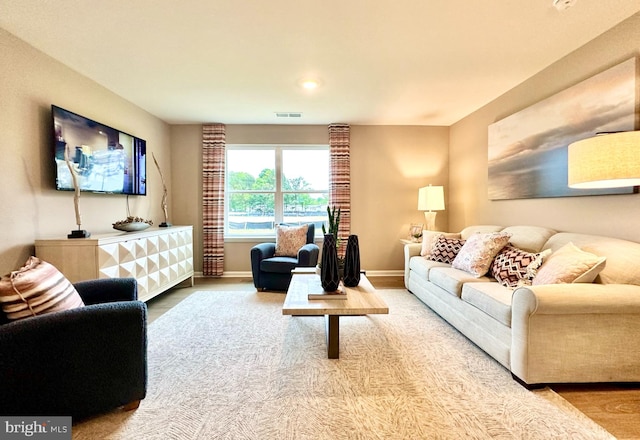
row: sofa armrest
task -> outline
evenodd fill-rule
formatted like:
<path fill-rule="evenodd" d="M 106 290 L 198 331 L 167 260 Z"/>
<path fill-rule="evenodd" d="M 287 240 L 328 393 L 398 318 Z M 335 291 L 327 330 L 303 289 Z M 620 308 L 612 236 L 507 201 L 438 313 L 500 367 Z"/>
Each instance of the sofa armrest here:
<path fill-rule="evenodd" d="M 275 255 L 276 243 L 259 243 L 261 244 L 254 245 L 251 249 L 251 257 L 252 263 L 254 260 L 259 262 L 264 259 L 273 257 Z"/>
<path fill-rule="evenodd" d="M 254 285 L 258 289 L 262 287 L 263 285 L 260 278 L 261 273 L 260 268 L 260 264 L 262 260 L 273 257 L 275 254 L 275 250 L 276 246 L 275 243 L 261 243 L 252 247 L 250 251 L 250 255 L 252 274 Z"/>
<path fill-rule="evenodd" d="M 318 260 L 319 254 L 319 247 L 314 243 L 309 243 L 300 248 L 298 252 L 298 266 L 303 267 L 312 267 L 316 266 Z"/>
<path fill-rule="evenodd" d="M 640 338 L 628 336 L 640 334 L 640 286 L 631 285 L 575 283 L 526 287 L 515 289 L 512 299 L 512 336 L 510 368 L 513 374 L 528 384 L 559 382 L 585 383 L 590 382 L 640 382 Z"/>
<path fill-rule="evenodd" d="M 122 301 L 132 301 L 137 300 L 137 281 L 133 278 L 105 278 L 78 282 L 74 283 L 74 286 L 82 298 L 85 305 Z"/>
<path fill-rule="evenodd" d="M 635 285 L 580 283 L 572 284 L 557 284 L 522 287 L 515 290 L 513 294 L 512 303 L 513 314 L 525 319 L 534 314 L 544 315 L 559 314 L 640 314 L 640 286 Z"/>
<path fill-rule="evenodd" d="M 404 245 L 404 278 L 405 286 L 409 291 L 409 277 L 410 273 L 409 268 L 409 262 L 412 257 L 420 255 L 422 244 L 420 243 L 409 243 Z"/>
<path fill-rule="evenodd" d="M 144 398 L 146 393 L 147 375 L 146 351 L 147 345 L 147 307 L 140 300 L 92 305 L 66 311 L 51 313 L 21 320 L 0 326 L 0 388 L 0 414 L 9 415 L 64 415 L 78 417 L 99 413 Z"/>

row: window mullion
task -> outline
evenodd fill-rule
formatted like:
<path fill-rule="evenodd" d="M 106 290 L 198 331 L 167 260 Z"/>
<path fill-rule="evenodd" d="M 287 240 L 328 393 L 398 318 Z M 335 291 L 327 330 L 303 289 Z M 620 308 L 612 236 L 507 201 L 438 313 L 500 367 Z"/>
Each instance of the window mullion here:
<path fill-rule="evenodd" d="M 275 169 L 276 173 L 275 178 L 276 182 L 275 197 L 275 219 L 276 223 L 284 223 L 284 198 L 282 188 L 282 147 L 276 147 L 275 152 L 275 158 L 276 164 Z"/>

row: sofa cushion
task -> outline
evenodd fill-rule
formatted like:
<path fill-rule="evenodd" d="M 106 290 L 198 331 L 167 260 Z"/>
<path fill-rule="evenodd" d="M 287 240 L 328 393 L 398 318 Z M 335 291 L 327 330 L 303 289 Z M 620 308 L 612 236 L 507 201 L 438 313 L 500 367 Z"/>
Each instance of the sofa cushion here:
<path fill-rule="evenodd" d="M 465 228 L 460 232 L 461 238 L 465 240 L 469 238 L 472 235 L 478 233 L 484 233 L 501 232 L 504 228 L 503 226 L 493 225 L 473 225 Z"/>
<path fill-rule="evenodd" d="M 466 241 L 456 238 L 447 238 L 444 234 L 440 234 L 435 241 L 430 254 L 428 258 L 433 261 L 451 264 Z"/>
<path fill-rule="evenodd" d="M 409 262 L 409 267 L 415 276 L 421 277 L 425 280 L 429 280 L 429 274 L 430 270 L 434 267 L 450 267 L 450 265 L 445 263 L 438 262 L 415 256 L 411 258 Z"/>
<path fill-rule="evenodd" d="M 461 297 L 462 288 L 465 283 L 488 282 L 492 280 L 487 277 L 476 277 L 465 271 L 449 267 L 432 267 L 429 272 L 429 281 L 439 287 L 451 294 L 458 297 Z"/>
<path fill-rule="evenodd" d="M 288 226 L 278 225 L 276 228 L 276 243 L 275 256 L 297 257 L 299 249 L 306 244 L 307 240 L 308 223 L 300 226 Z"/>
<path fill-rule="evenodd" d="M 511 234 L 510 243 L 514 246 L 525 251 L 532 252 L 540 252 L 550 237 L 557 233 L 555 230 L 549 228 L 534 226 L 511 226 L 503 229 L 502 232 L 506 232 Z"/>
<path fill-rule="evenodd" d="M 58 311 L 68 310 L 84 306 L 83 301 L 73 285 L 52 265 L 33 256 L 28 259 L 23 267 L 4 276 L 0 281 L 0 301 L 3 310 L 10 321 Z"/>
<path fill-rule="evenodd" d="M 436 231 L 427 230 L 423 230 L 422 241 L 422 245 L 420 255 L 426 258 L 428 258 L 435 243 L 439 236 L 443 235 L 447 238 L 460 238 L 460 233 L 444 233 Z"/>
<path fill-rule="evenodd" d="M 466 283 L 462 289 L 461 296 L 462 300 L 472 305 L 478 309 L 484 312 L 506 326 L 511 327 L 511 304 L 512 290 L 505 287 L 496 282 L 483 282 L 479 283 Z"/>
<path fill-rule="evenodd" d="M 287 257 L 271 257 L 273 258 L 263 259 L 260 263 L 260 270 L 264 272 L 279 273 L 283 273 L 290 274 L 293 269 L 297 266 L 298 262 L 297 258 Z"/>
<path fill-rule="evenodd" d="M 571 242 L 581 249 L 599 256 L 608 258 L 604 268 L 593 282 L 604 284 L 631 284 L 640 285 L 640 270 L 638 270 L 638 261 L 640 261 L 640 243 L 619 239 L 601 236 L 564 232 L 553 235 L 545 245 L 545 248 L 549 248 L 554 251 L 568 243 Z"/>
<path fill-rule="evenodd" d="M 528 252 L 510 245 L 506 245 L 496 256 L 491 267 L 491 274 L 500 284 L 506 287 L 513 288 L 524 285 L 531 285 L 532 281 L 536 274 L 538 269 L 542 264 L 544 260 L 551 252 L 551 250 L 547 250 L 540 252 Z"/>
<path fill-rule="evenodd" d="M 452 267 L 465 271 L 477 277 L 485 275 L 488 271 L 496 255 L 509 241 L 511 234 L 502 232 L 494 233 L 480 233 L 474 234 L 467 239 L 452 263 Z"/>
<path fill-rule="evenodd" d="M 540 268 L 532 281 L 532 285 L 554 284 L 567 283 L 591 283 L 605 266 L 606 258 L 584 251 L 580 249 L 570 242 L 550 255 Z"/>

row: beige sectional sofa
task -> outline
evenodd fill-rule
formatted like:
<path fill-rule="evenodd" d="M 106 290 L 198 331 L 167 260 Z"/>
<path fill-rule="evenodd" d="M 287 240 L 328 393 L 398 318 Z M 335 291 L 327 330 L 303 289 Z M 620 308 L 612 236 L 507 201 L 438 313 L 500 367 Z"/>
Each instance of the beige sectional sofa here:
<path fill-rule="evenodd" d="M 569 242 L 582 250 L 607 259 L 593 282 L 528 285 L 512 288 L 501 285 L 490 274 L 479 277 L 442 262 L 433 261 L 420 255 L 422 246 L 419 242 L 405 245 L 405 284 L 407 289 L 478 346 L 509 370 L 515 379 L 528 386 L 553 383 L 622 382 L 640 382 L 640 243 L 598 236 L 556 231 L 537 226 L 514 226 L 508 227 L 482 225 L 468 227 L 459 233 L 464 240 L 477 233 L 486 234 L 502 231 L 510 234 L 509 244 L 526 251 L 537 252 L 548 249 L 555 253 Z"/>

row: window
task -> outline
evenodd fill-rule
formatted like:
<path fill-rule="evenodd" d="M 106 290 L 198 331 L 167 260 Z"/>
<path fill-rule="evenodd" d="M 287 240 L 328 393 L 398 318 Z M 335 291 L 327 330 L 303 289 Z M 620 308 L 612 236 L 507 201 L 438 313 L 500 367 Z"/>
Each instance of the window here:
<path fill-rule="evenodd" d="M 256 146 L 226 145 L 225 237 L 269 236 L 274 234 L 275 225 L 280 223 L 293 224 L 315 223 L 318 234 L 326 218 L 326 208 L 328 204 L 329 170 L 329 146 Z"/>

